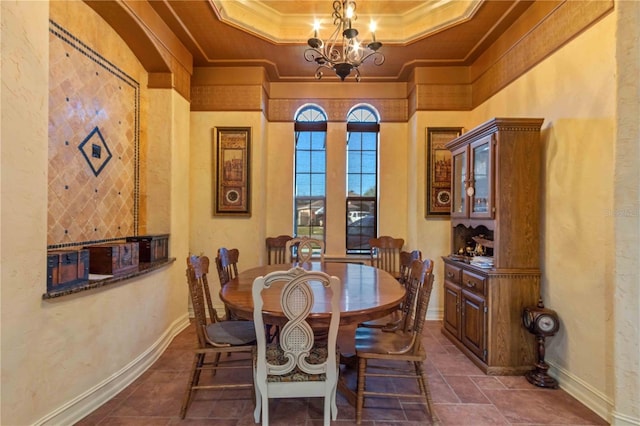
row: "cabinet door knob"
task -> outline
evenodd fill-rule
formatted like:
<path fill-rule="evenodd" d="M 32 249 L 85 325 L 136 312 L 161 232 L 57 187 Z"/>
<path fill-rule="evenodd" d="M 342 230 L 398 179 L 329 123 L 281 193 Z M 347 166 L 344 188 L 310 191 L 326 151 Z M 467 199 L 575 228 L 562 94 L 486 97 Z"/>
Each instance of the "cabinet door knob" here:
<path fill-rule="evenodd" d="M 471 281 L 467 281 L 466 283 L 467 287 L 471 288 L 475 287 L 475 283 Z"/>
<path fill-rule="evenodd" d="M 451 278 L 455 275 L 451 272 L 447 272 L 447 277 L 449 278 Z"/>

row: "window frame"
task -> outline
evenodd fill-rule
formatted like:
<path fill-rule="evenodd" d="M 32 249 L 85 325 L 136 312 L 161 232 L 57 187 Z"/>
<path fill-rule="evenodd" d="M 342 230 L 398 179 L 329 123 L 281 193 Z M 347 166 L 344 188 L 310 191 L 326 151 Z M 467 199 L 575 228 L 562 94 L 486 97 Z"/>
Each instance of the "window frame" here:
<path fill-rule="evenodd" d="M 379 115 L 375 109 L 369 105 L 357 105 L 352 108 L 347 117 L 346 160 L 346 167 L 347 191 L 345 203 L 345 251 L 347 255 L 360 255 L 369 253 L 368 240 L 365 247 L 354 248 L 349 241 L 351 235 L 361 235 L 357 239 L 362 246 L 363 241 L 362 236 L 366 236 L 362 230 L 370 227 L 362 221 L 350 221 L 350 211 L 349 207 L 355 204 L 370 203 L 374 205 L 368 210 L 372 213 L 373 219 L 373 228 L 371 237 L 377 237 L 378 233 L 378 209 L 379 187 L 379 156 L 380 132 Z M 375 196 L 366 196 L 361 194 L 356 196 L 350 195 L 349 188 L 349 176 L 353 174 L 349 169 L 349 161 L 350 153 L 349 144 L 354 133 L 375 133 Z M 353 223 L 363 223 L 365 226 L 360 227 L 360 234 L 353 232 Z M 353 121 L 364 118 L 367 121 Z M 363 174 L 361 165 L 359 175 Z M 356 238 L 352 237 L 352 242 L 355 242 Z"/>
<path fill-rule="evenodd" d="M 320 239 L 320 235 L 313 231 L 317 228 L 321 228 L 321 239 L 326 242 L 326 220 L 324 216 L 320 224 L 315 216 L 315 212 L 321 208 L 326 215 L 326 174 L 327 166 L 326 151 L 327 129 L 327 116 L 324 110 L 317 105 L 313 104 L 307 104 L 300 108 L 295 115 L 294 128 L 294 165 L 293 169 L 294 177 L 293 200 L 294 198 L 292 215 L 293 219 L 293 235 L 298 236 L 307 235 L 311 237 Z M 324 174 L 324 195 L 313 195 L 313 175 L 318 173 L 314 171 L 312 166 L 313 158 L 313 152 L 318 150 L 313 148 L 313 133 L 323 133 L 323 142 L 324 162 L 321 175 Z M 298 160 L 299 156 L 298 143 L 302 132 L 311 133 L 310 138 L 311 143 L 308 150 L 310 155 L 308 172 L 300 172 L 298 169 Z M 306 233 L 300 233 L 299 228 L 301 225 L 299 214 L 300 210 L 299 207 L 301 202 L 308 202 L 309 217 L 307 226 L 310 230 Z M 304 174 L 308 174 L 309 187 L 309 195 L 298 195 L 298 189 L 299 177 Z M 320 207 L 317 207 L 318 201 L 322 202 Z"/>

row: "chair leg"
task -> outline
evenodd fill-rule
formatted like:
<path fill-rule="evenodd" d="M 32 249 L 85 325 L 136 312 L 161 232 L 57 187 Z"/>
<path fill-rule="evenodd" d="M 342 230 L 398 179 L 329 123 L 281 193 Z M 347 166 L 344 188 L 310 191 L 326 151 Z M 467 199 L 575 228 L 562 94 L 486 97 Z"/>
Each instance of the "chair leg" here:
<path fill-rule="evenodd" d="M 364 358 L 358 358 L 357 388 L 356 405 L 356 424 L 361 424 L 362 417 L 362 413 L 364 402 L 365 378 L 367 360 Z"/>
<path fill-rule="evenodd" d="M 220 357 L 220 353 L 215 353 L 214 355 L 214 359 L 212 363 L 213 366 L 212 375 L 215 376 L 217 372 L 217 368 L 219 363 Z"/>
<path fill-rule="evenodd" d="M 195 354 L 189 381 L 187 389 L 184 397 L 183 402 L 180 413 L 180 418 L 184 419 L 186 415 L 186 412 L 189 406 L 193 392 L 193 387 L 197 385 L 199 381 L 200 373 L 202 365 L 204 360 L 204 354 Z"/>
<path fill-rule="evenodd" d="M 331 396 L 331 417 L 334 422 L 337 418 L 337 413 L 338 411 L 336 399 L 337 395 L 337 383 L 336 386 L 332 389 Z"/>
<path fill-rule="evenodd" d="M 262 398 L 262 426 L 268 426 L 269 422 L 269 400 L 267 396 L 266 395 L 262 395 L 261 400 Z"/>
<path fill-rule="evenodd" d="M 330 426 L 331 414 L 332 410 L 331 395 L 334 393 L 331 391 L 327 392 L 329 393 L 325 393 L 324 401 L 323 420 L 323 425 L 326 426 Z"/>
<path fill-rule="evenodd" d="M 430 415 L 432 424 L 438 424 L 438 420 L 433 407 L 432 399 L 427 376 L 423 366 L 423 362 L 414 362 L 416 373 L 418 377 L 418 382 L 421 392 L 425 397 L 427 403 L 427 407 Z"/>
<path fill-rule="evenodd" d="M 261 412 L 262 404 L 262 395 L 259 388 L 257 384 L 254 379 L 255 406 L 254 413 L 254 419 L 255 423 L 260 423 Z"/>

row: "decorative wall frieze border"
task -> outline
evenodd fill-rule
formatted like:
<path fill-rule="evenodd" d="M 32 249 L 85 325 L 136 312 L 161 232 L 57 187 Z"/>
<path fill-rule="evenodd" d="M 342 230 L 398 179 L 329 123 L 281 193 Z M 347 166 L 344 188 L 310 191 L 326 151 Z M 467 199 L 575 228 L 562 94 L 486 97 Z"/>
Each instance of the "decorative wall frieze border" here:
<path fill-rule="evenodd" d="M 201 85 L 201 86 L 191 86 L 191 111 L 258 111 L 263 110 L 265 106 L 264 97 L 264 89 L 262 85 Z"/>
<path fill-rule="evenodd" d="M 362 99 L 364 98 L 336 99 L 334 98 L 328 99 L 307 98 L 309 99 L 269 99 L 267 117 L 270 122 L 292 122 L 296 112 L 301 106 L 309 103 L 313 103 L 323 108 L 328 116 L 328 121 L 333 122 L 344 122 L 348 113 L 355 105 L 365 103 L 371 105 L 378 110 L 384 122 L 406 122 L 408 119 L 408 103 L 406 99 Z"/>
<path fill-rule="evenodd" d="M 575 37 L 604 16 L 613 10 L 614 6 L 613 0 L 607 1 L 565 1 L 534 26 L 526 35 L 516 41 L 491 65 L 473 81 L 472 100 L 472 108 L 476 107 L 504 88 Z"/>
<path fill-rule="evenodd" d="M 472 103 L 472 86 L 468 84 L 418 84 L 415 89 L 416 95 L 416 110 L 471 110 L 473 106 Z"/>

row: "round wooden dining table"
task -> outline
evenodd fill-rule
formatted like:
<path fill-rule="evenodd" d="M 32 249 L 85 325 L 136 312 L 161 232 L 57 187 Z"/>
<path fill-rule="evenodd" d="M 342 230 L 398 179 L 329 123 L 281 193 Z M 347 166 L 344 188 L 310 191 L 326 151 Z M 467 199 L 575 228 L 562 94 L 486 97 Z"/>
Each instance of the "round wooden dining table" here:
<path fill-rule="evenodd" d="M 245 270 L 223 287 L 220 292 L 221 299 L 232 312 L 241 319 L 253 320 L 252 284 L 255 279 L 274 271 L 287 270 L 297 265 L 308 270 L 319 270 L 340 279 L 342 286 L 340 302 L 341 309 L 340 318 L 340 325 L 348 325 L 382 317 L 391 313 L 399 307 L 405 295 L 405 289 L 393 276 L 384 270 L 361 264 L 337 262 L 307 262 L 298 264 L 281 264 L 260 266 Z M 318 283 L 312 283 L 314 294 L 314 305 L 307 320 L 312 327 L 316 324 L 324 326 L 329 320 L 331 310 L 329 297 L 325 289 Z M 266 322 L 275 325 L 285 324 L 286 318 L 280 306 L 280 286 L 275 285 L 262 292 L 264 302 L 263 313 Z"/>

